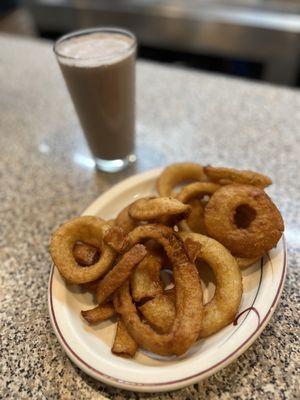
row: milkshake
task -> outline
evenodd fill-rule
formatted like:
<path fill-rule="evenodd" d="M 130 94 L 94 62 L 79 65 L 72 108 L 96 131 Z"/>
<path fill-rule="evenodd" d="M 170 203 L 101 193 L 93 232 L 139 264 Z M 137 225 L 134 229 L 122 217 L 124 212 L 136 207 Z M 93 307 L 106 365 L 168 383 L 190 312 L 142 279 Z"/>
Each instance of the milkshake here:
<path fill-rule="evenodd" d="M 135 71 L 136 41 L 133 35 L 126 31 L 116 29 L 102 28 L 81 31 L 65 36 L 56 42 L 54 49 L 62 72 L 90 148 L 99 169 L 113 172 L 121 169 L 134 159 L 135 113 Z"/>

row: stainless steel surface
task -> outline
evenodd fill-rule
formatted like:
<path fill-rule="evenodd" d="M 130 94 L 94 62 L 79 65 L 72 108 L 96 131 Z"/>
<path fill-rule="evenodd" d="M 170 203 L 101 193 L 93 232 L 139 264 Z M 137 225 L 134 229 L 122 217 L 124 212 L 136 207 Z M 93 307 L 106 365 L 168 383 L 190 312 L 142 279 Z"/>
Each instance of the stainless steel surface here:
<path fill-rule="evenodd" d="M 294 2 L 262 1 L 200 1 L 192 0 L 186 1 L 176 0 L 172 1 L 146 0 L 109 1 L 105 0 L 55 0 L 31 1 L 27 0 L 38 24 L 43 30 L 54 31 L 65 31 L 98 25 L 120 25 L 133 31 L 137 36 L 140 43 L 144 45 L 190 52 L 241 58 L 251 61 L 261 62 L 264 66 L 263 76 L 265 80 L 285 84 L 291 84 L 295 83 L 299 60 L 300 10 L 300 3 Z"/>

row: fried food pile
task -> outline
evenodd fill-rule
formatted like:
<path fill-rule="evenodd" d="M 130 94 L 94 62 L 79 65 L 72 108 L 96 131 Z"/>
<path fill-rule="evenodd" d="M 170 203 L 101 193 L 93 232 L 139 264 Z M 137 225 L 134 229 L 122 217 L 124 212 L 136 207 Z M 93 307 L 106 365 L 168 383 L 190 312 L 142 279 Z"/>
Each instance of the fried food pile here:
<path fill-rule="evenodd" d="M 121 210 L 114 220 L 106 221 L 96 216 L 82 216 L 66 222 L 55 231 L 51 240 L 50 250 L 53 261 L 62 276 L 68 283 L 81 285 L 83 289 L 93 292 L 96 304 L 93 309 L 81 311 L 81 315 L 88 324 L 97 324 L 113 317 L 117 319 L 116 333 L 111 352 L 119 356 L 133 357 L 139 347 L 163 356 L 182 355 L 199 339 L 216 333 L 233 321 L 239 308 L 243 289 L 240 270 L 251 265 L 277 244 L 285 227 L 280 212 L 263 189 L 273 182 L 266 176 L 256 172 L 208 166 L 204 167 L 195 163 L 177 163 L 167 167 L 158 178 L 156 184 L 158 195 L 139 199 Z M 204 305 L 201 281 L 201 276 L 204 264 L 208 264 L 214 273 L 216 284 L 214 297 Z M 165 275 L 169 277 L 168 282 L 161 278 Z"/>

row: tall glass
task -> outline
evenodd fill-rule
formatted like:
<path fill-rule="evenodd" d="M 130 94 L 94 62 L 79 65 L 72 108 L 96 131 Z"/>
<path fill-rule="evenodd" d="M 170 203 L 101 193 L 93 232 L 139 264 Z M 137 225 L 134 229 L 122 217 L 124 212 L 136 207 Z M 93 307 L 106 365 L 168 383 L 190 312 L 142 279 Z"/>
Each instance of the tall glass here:
<path fill-rule="evenodd" d="M 135 75 L 136 39 L 133 34 L 122 29 L 112 28 L 92 28 L 71 33 L 62 37 L 55 43 L 54 48 L 55 53 L 88 143 L 95 160 L 98 169 L 110 172 L 115 172 L 124 168 L 130 163 L 135 161 L 134 149 L 135 127 Z"/>

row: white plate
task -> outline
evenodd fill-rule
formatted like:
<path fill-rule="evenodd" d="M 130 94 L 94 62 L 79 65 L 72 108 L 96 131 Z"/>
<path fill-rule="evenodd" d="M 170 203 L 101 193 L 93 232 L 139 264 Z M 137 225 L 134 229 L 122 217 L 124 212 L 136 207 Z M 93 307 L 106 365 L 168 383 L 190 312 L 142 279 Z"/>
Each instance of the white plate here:
<path fill-rule="evenodd" d="M 51 322 L 56 335 L 60 343 L 72 361 L 80 368 L 91 376 L 110 385 L 129 390 L 145 392 L 157 392 L 178 389 L 206 378 L 225 367 L 246 351 L 263 330 L 270 319 L 278 303 L 283 287 L 287 269 L 286 256 L 286 246 L 282 238 L 276 248 L 271 251 L 262 260 L 243 272 L 243 285 L 244 289 L 238 317 L 235 324 L 230 325 L 211 337 L 197 342 L 184 357 L 176 358 L 170 358 L 164 359 L 139 350 L 134 359 L 125 359 L 113 355 L 110 350 L 114 338 L 115 326 L 110 320 L 94 327 L 89 325 L 80 317 L 80 310 L 93 307 L 92 296 L 76 287 L 67 287 L 56 268 L 52 266 L 49 283 L 48 302 Z M 106 219 L 113 218 L 119 210 L 135 199 L 155 192 L 155 182 L 160 170 L 154 170 L 131 177 L 118 184 L 97 199 L 89 208 L 84 211 L 83 215 L 98 215 Z M 205 288 L 206 292 L 212 288 Z"/>

